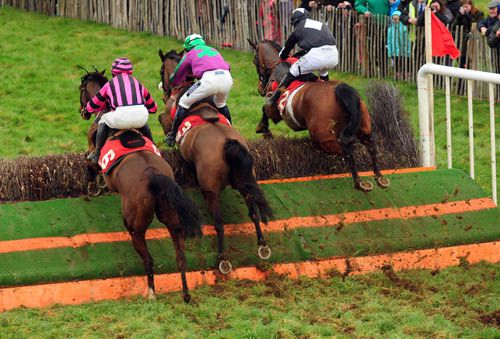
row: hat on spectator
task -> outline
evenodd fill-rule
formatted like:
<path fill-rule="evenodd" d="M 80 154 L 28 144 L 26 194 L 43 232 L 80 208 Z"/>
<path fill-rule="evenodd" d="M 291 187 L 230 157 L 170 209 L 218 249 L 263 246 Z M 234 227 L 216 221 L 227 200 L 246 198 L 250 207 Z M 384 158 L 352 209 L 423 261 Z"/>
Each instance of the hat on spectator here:
<path fill-rule="evenodd" d="M 494 8 L 499 6 L 499 5 L 498 1 L 490 1 L 487 6 L 489 8 Z"/>
<path fill-rule="evenodd" d="M 392 13 L 392 17 L 395 16 L 396 16 L 400 17 L 402 13 L 398 10 L 397 10 Z"/>
<path fill-rule="evenodd" d="M 295 26 L 297 24 L 301 21 L 307 19 L 309 16 L 309 11 L 308 11 L 304 8 L 296 8 L 292 13 L 291 18 L 290 16 L 291 24 Z"/>
<path fill-rule="evenodd" d="M 129 59 L 124 57 L 120 57 L 120 58 L 115 59 L 112 65 L 111 70 L 112 74 L 115 75 L 123 73 L 130 74 L 132 74 L 133 70 L 133 66 Z"/>

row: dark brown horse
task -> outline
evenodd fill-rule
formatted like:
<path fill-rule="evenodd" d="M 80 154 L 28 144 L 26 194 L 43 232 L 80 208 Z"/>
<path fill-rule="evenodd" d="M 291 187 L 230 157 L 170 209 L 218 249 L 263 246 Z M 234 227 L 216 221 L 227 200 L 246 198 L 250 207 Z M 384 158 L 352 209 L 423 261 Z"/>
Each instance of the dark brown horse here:
<path fill-rule="evenodd" d="M 380 187 L 389 187 L 389 180 L 381 175 L 377 161 L 377 151 L 373 138 L 371 120 L 370 115 L 366 106 L 355 89 L 341 81 L 331 81 L 325 82 L 320 81 L 305 83 L 294 95 L 291 99 L 290 109 L 285 108 L 283 115 L 274 107 L 270 105 L 264 105 L 262 118 L 257 128 L 257 133 L 263 133 L 268 136 L 272 136 L 269 130 L 269 117 L 275 124 L 282 120 L 295 131 L 308 130 L 312 141 L 320 145 L 323 150 L 330 153 L 340 154 L 346 158 L 352 174 L 355 188 L 365 191 L 370 191 L 374 186 L 368 181 L 362 181 L 358 175 L 355 162 L 353 145 L 357 139 L 368 148 L 371 159 L 376 181 Z M 263 96 L 268 96 L 272 92 L 271 85 L 273 81 L 279 81 L 288 72 L 289 64 L 281 63 L 278 55 L 281 47 L 274 42 L 270 41 L 255 43 L 249 41 L 255 52 L 254 62 L 259 76 L 258 92 Z"/>
<path fill-rule="evenodd" d="M 253 165 L 253 159 L 250 153 L 245 139 L 233 128 L 219 122 L 212 122 L 193 127 L 184 136 L 179 148 L 182 158 L 195 166 L 198 184 L 213 217 L 218 238 L 218 254 L 219 268 L 222 273 L 229 273 L 232 267 L 228 259 L 224 254 L 224 227 L 221 215 L 219 199 L 221 193 L 228 184 L 240 192 L 248 207 L 250 217 L 255 225 L 259 248 L 257 253 L 261 259 L 269 259 L 271 251 L 263 237 L 260 225 L 261 221 L 266 224 L 271 214 L 271 210 L 265 198 L 256 181 Z M 178 88 L 172 89 L 169 84 L 169 78 L 182 56 L 173 50 L 165 54 L 160 50 L 159 55 L 162 61 L 161 74 L 164 92 L 165 112 L 158 117 L 166 135 L 170 130 L 172 122 L 170 112 L 174 104 L 189 84 L 182 85 Z M 191 110 L 197 110 L 197 114 L 206 114 L 217 110 L 207 105 L 198 109 L 193 106 Z"/>
<path fill-rule="evenodd" d="M 198 211 L 194 204 L 174 181 L 173 171 L 169 164 L 162 158 L 148 151 L 140 151 L 127 155 L 104 179 L 110 191 L 119 193 L 121 197 L 121 207 L 124 224 L 131 236 L 134 248 L 142 258 L 148 282 L 148 295 L 151 299 L 155 297 L 153 260 L 148 250 L 145 238 L 146 232 L 155 215 L 167 228 L 173 241 L 176 253 L 177 266 L 181 273 L 184 301 L 189 302 L 190 298 L 186 278 L 186 260 L 184 252 L 185 243 L 185 237 L 201 235 L 201 223 Z M 107 81 L 103 72 L 95 72 L 84 75 L 81 80 L 80 91 L 80 103 L 82 108 L 92 98 Z M 97 125 L 95 120 L 88 133 L 89 150 L 94 149 L 95 135 Z M 91 116 L 81 116 L 87 120 Z M 89 162 L 88 166 L 92 166 Z"/>

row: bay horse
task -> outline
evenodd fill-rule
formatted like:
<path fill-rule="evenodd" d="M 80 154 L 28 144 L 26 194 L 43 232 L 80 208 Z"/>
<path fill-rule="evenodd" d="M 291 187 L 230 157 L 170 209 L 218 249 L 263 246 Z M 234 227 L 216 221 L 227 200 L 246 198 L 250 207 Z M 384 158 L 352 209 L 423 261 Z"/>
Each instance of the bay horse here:
<path fill-rule="evenodd" d="M 262 118 L 257 127 L 256 132 L 272 137 L 269 127 L 269 118 L 275 123 L 284 120 L 287 125 L 295 131 L 308 130 L 310 139 L 328 153 L 345 156 L 351 172 L 355 188 L 366 192 L 372 190 L 373 186 L 369 181 L 362 181 L 358 174 L 354 157 L 354 144 L 356 139 L 366 146 L 371 157 L 373 170 L 377 184 L 382 187 L 388 187 L 391 182 L 380 173 L 377 158 L 377 151 L 372 132 L 371 118 L 366 106 L 355 89 L 344 82 L 336 81 L 318 81 L 314 82 L 307 82 L 297 90 L 291 99 L 291 108 L 294 114 L 290 114 L 285 107 L 283 116 L 277 108 L 266 104 L 262 107 Z M 259 77 L 258 90 L 261 96 L 268 96 L 272 94 L 271 84 L 275 81 L 280 81 L 288 71 L 289 64 L 280 62 L 279 53 L 281 48 L 277 43 L 267 40 L 256 44 L 248 40 L 255 52 L 254 63 Z"/>
<path fill-rule="evenodd" d="M 155 215 L 166 226 L 173 241 L 176 254 L 176 262 L 181 275 L 183 291 L 183 298 L 186 303 L 191 300 L 186 279 L 186 260 L 184 252 L 186 237 L 201 236 L 201 223 L 198 210 L 192 201 L 184 193 L 179 185 L 175 183 L 173 169 L 163 158 L 148 151 L 138 151 L 127 155 L 112 169 L 110 174 L 103 177 L 109 191 L 120 193 L 123 222 L 131 237 L 133 246 L 142 259 L 148 283 L 148 298 L 155 299 L 154 274 L 153 260 L 149 252 L 145 239 L 146 232 Z M 80 90 L 80 102 L 81 108 L 86 107 L 87 102 L 94 96 L 107 81 L 103 71 L 99 71 L 85 74 L 81 79 Z M 95 146 L 95 135 L 98 117 L 93 123 L 88 132 L 88 138 L 89 150 L 93 150 Z M 90 120 L 90 114 L 81 115 L 83 119 Z M 91 164 L 88 160 L 86 166 L 97 166 Z"/>
<path fill-rule="evenodd" d="M 232 266 L 224 251 L 224 227 L 219 202 L 221 193 L 228 184 L 239 191 L 247 205 L 249 211 L 249 215 L 255 226 L 256 231 L 259 257 L 265 260 L 270 257 L 271 251 L 263 236 L 260 223 L 266 224 L 272 215 L 272 211 L 256 181 L 252 157 L 246 141 L 236 130 L 229 126 L 216 121 L 206 123 L 192 127 L 184 136 L 179 146 L 179 150 L 182 158 L 195 166 L 198 184 L 213 218 L 218 239 L 218 261 L 219 269 L 223 274 L 227 274 L 232 270 Z M 174 49 L 165 54 L 159 49 L 159 55 L 162 62 L 161 73 L 162 86 L 164 91 L 165 113 L 160 114 L 158 118 L 165 134 L 169 133 L 172 124 L 171 111 L 173 106 L 192 83 L 188 82 L 172 89 L 169 84 L 169 79 L 182 57 L 182 53 L 178 54 Z M 219 112 L 210 105 L 198 106 L 193 104 L 191 111 L 195 110 L 200 115 Z"/>

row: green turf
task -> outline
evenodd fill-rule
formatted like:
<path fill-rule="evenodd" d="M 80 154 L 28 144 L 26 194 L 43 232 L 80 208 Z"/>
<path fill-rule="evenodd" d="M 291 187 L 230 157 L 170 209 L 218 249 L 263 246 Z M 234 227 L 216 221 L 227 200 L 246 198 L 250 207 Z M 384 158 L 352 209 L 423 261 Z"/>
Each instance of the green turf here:
<path fill-rule="evenodd" d="M 90 338 L 283 338 L 499 338 L 500 331 L 493 321 L 500 308 L 499 292 L 500 288 L 500 265 L 483 264 L 449 268 L 438 271 L 415 270 L 396 273 L 397 282 L 378 272 L 369 275 L 351 276 L 344 280 L 338 276 L 322 279 L 302 278 L 295 280 L 273 275 L 267 282 L 231 281 L 220 282 L 215 286 L 204 286 L 191 291 L 193 299 L 189 306 L 183 303 L 179 292 L 160 296 L 155 302 L 141 297 L 73 306 L 58 305 L 44 309 L 31 309 L 21 308 L 0 314 L 0 326 L 3 338 L 53 338 L 78 336 Z"/>
<path fill-rule="evenodd" d="M 264 234 L 273 251 L 270 263 L 293 262 L 337 256 L 359 256 L 417 249 L 430 248 L 500 240 L 500 230 L 493 220 L 498 219 L 498 212 L 494 209 L 442 216 L 436 218 L 430 217 L 409 219 L 404 221 L 394 220 L 348 224 L 342 227 L 302 228 L 281 232 Z M 128 241 L 115 243 L 102 243 L 76 248 L 68 248 L 0 254 L 0 286 L 25 285 L 62 281 L 89 279 L 144 274 L 142 262 Z M 234 267 L 255 265 L 262 261 L 256 255 L 256 239 L 254 235 L 234 235 L 226 237 L 227 253 Z M 205 237 L 189 241 L 186 252 L 189 270 L 195 270 L 213 268 L 216 261 L 216 237 Z M 157 273 L 176 272 L 174 251 L 171 240 L 148 240 L 148 245 L 156 264 Z"/>
<path fill-rule="evenodd" d="M 294 217 L 335 214 L 352 211 L 392 207 L 401 207 L 486 197 L 486 193 L 464 173 L 458 170 L 439 170 L 439 171 L 392 175 L 388 176 L 392 183 L 390 188 L 383 190 L 377 187 L 368 194 L 352 189 L 352 178 L 290 183 L 261 185 L 272 208 L 276 219 L 284 219 Z M 0 240 L 9 240 L 35 237 L 68 236 L 84 233 L 124 231 L 120 210 L 120 200 L 117 195 L 87 199 L 78 198 L 70 199 L 62 199 L 40 202 L 29 202 L 0 205 Z M 223 218 L 226 223 L 238 223 L 249 220 L 246 207 L 239 193 L 231 189 L 226 189 L 221 202 Z M 190 194 L 195 200 L 202 213 L 204 224 L 213 222 L 199 192 L 191 190 Z M 156 220 L 152 227 L 162 227 Z"/>

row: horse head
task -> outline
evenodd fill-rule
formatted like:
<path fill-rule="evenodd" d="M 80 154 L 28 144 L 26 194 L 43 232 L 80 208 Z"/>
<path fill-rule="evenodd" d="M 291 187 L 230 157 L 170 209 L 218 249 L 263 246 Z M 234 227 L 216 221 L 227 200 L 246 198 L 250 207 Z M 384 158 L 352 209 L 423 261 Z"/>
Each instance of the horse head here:
<path fill-rule="evenodd" d="M 173 89 L 170 85 L 170 76 L 174 73 L 175 69 L 181 60 L 184 54 L 184 50 L 178 53 L 174 50 L 170 50 L 170 51 L 164 54 L 160 48 L 159 52 L 159 56 L 162 63 L 160 71 L 161 80 L 163 92 L 164 92 L 165 112 L 159 115 L 158 119 L 163 129 L 165 134 L 166 134 L 171 130 L 172 120 L 170 115 L 170 111 L 177 98 L 177 97 L 180 92 L 172 93 Z"/>
<path fill-rule="evenodd" d="M 280 62 L 279 53 L 281 46 L 275 42 L 270 40 L 265 40 L 259 43 L 253 43 L 252 41 L 248 40 L 255 52 L 254 58 L 253 62 L 256 68 L 259 78 L 258 91 L 261 96 L 266 96 L 266 90 L 274 68 Z"/>
<path fill-rule="evenodd" d="M 107 77 L 105 75 L 105 69 L 99 72 L 96 68 L 94 72 L 88 72 L 84 67 L 78 66 L 80 68 L 86 71 L 86 74 L 81 77 L 81 81 L 79 89 L 80 91 L 80 112 L 83 119 L 88 120 L 90 119 L 90 115 L 83 110 L 87 104 L 98 92 L 108 81 Z"/>
<path fill-rule="evenodd" d="M 108 81 L 107 77 L 104 75 L 106 70 L 99 71 L 96 69 L 92 72 L 87 71 L 84 67 L 78 66 L 80 68 L 86 71 L 86 74 L 81 77 L 81 82 L 79 87 L 80 95 L 80 113 L 82 118 L 86 120 L 90 119 L 91 115 L 84 109 L 89 101 L 91 100 Z M 97 127 L 96 123 L 93 123 L 89 130 L 87 134 L 89 150 L 92 150 L 95 146 L 95 135 Z"/>
<path fill-rule="evenodd" d="M 170 85 L 170 77 L 174 72 L 176 67 L 181 60 L 184 54 L 184 50 L 178 53 L 173 49 L 168 52 L 164 54 L 160 48 L 159 52 L 159 56 L 161 60 L 162 64 L 160 71 L 161 82 L 163 91 L 165 96 L 164 99 L 165 101 L 170 95 L 172 89 Z"/>

